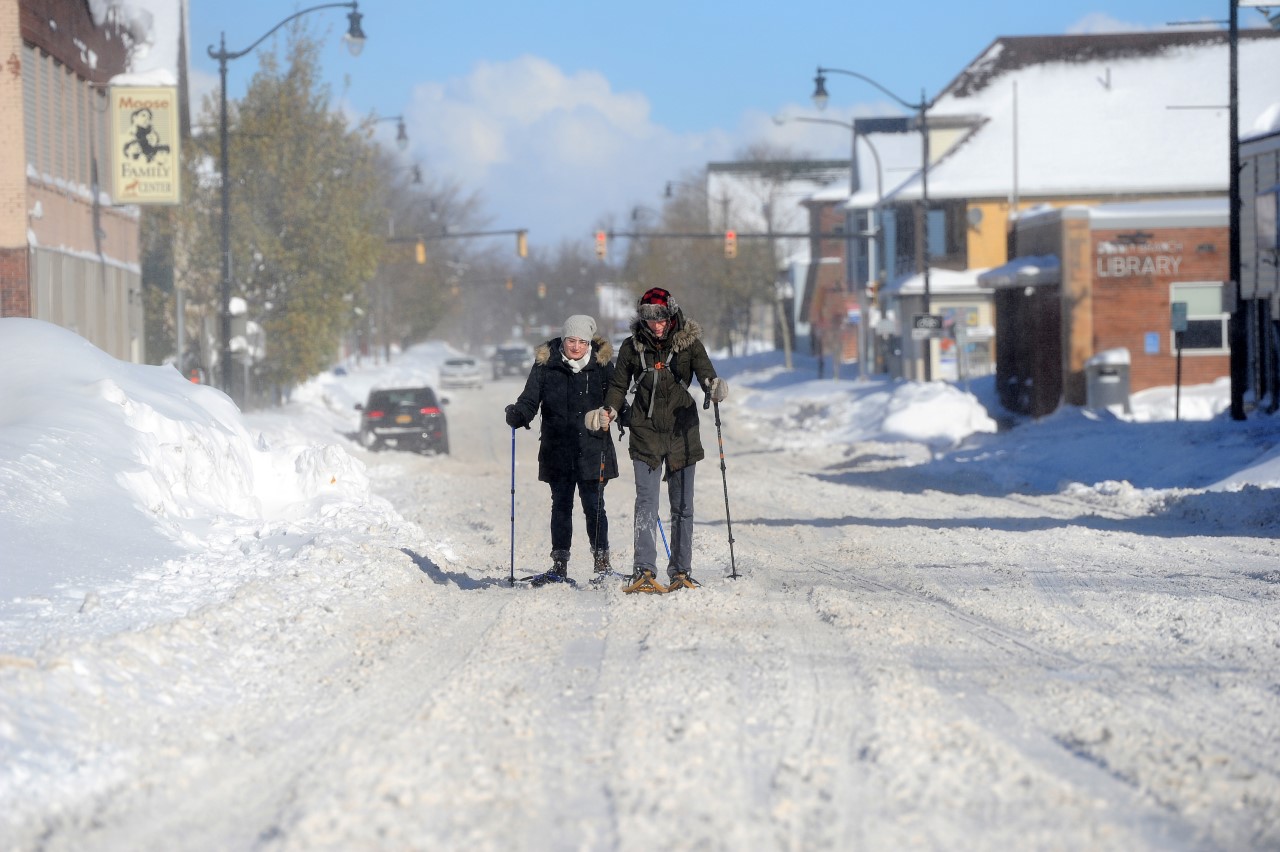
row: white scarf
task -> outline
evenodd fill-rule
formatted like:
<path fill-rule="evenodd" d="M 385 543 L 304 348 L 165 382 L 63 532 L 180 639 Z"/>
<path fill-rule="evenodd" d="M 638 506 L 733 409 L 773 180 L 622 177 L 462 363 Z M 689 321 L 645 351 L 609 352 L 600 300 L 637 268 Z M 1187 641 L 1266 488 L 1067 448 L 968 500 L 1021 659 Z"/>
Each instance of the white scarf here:
<path fill-rule="evenodd" d="M 571 359 L 567 354 L 562 351 L 562 357 L 564 361 L 569 367 L 573 373 L 577 373 L 584 369 L 588 362 L 591 355 L 591 349 L 590 346 L 580 359 Z"/>

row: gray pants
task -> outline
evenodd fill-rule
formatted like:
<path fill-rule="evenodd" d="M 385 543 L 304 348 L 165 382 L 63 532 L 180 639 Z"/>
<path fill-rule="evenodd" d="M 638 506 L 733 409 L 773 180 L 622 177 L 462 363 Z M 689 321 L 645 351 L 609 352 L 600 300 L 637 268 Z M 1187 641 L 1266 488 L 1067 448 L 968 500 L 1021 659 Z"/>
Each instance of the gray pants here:
<path fill-rule="evenodd" d="M 636 491 L 634 514 L 633 564 L 635 569 L 649 569 L 656 573 L 656 529 L 658 525 L 660 488 L 663 468 L 650 468 L 645 462 L 633 460 Z M 671 521 L 669 533 L 670 554 L 667 570 L 668 577 L 678 571 L 691 574 L 692 541 L 694 508 L 694 476 L 696 465 L 689 465 L 669 475 L 667 481 L 668 497 L 671 509 Z"/>

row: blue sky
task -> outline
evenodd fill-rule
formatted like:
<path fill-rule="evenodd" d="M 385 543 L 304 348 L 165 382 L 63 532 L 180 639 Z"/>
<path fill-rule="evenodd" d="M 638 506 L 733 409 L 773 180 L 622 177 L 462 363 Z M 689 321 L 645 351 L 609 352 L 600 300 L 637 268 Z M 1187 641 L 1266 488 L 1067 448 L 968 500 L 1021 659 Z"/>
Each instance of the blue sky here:
<path fill-rule="evenodd" d="M 623 221 L 634 204 L 659 205 L 665 181 L 696 173 L 708 162 L 732 160 L 748 145 L 765 141 L 818 157 L 847 157 L 848 136 L 837 127 L 794 124 L 776 128 L 769 117 L 779 114 L 815 114 L 809 101 L 815 66 L 841 67 L 869 75 L 906 100 L 933 95 L 999 36 L 1150 30 L 1172 22 L 1225 20 L 1227 0 L 1047 0 L 898 3 L 814 0 L 786 3 L 745 0 L 730 4 L 664 0 L 630 3 L 435 2 L 431 0 L 360 0 L 368 42 L 361 57 L 351 58 L 339 40 L 347 25 L 343 8 L 310 13 L 303 19 L 327 44 L 322 60 L 337 104 L 354 115 L 404 115 L 412 141 L 404 158 L 481 194 L 495 227 L 527 227 L 534 248 L 567 239 L 585 239 L 603 221 Z M 225 29 L 230 50 L 241 50 L 306 3 L 191 0 L 191 49 L 196 91 L 216 91 L 217 67 L 206 52 Z M 898 112 L 898 106 L 868 85 L 847 76 L 830 78 L 830 117 Z M 252 54 L 231 63 L 230 95 L 239 98 L 257 63 Z M 1241 9 L 1242 26 L 1264 23 L 1255 9 Z M 380 125 L 390 146 L 394 125 Z"/>

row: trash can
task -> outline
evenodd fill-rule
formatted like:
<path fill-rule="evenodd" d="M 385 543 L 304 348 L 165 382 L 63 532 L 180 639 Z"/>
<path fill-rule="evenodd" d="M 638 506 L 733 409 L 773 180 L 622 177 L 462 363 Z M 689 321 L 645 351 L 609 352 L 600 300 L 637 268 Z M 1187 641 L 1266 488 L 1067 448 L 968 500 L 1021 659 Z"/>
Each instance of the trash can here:
<path fill-rule="evenodd" d="M 1130 355 L 1126 347 L 1102 351 L 1085 362 L 1086 384 L 1086 407 L 1093 409 L 1098 409 L 1121 406 L 1126 414 L 1132 413 L 1130 401 Z"/>

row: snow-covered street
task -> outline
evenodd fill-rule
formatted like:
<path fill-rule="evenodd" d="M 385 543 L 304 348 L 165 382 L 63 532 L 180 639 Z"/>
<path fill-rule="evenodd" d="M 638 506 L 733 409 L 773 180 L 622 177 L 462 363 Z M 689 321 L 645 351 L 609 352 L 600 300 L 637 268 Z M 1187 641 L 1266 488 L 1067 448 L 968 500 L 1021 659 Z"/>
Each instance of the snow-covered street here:
<path fill-rule="evenodd" d="M 0 610 L 0 845 L 8 849 L 1280 849 L 1280 500 L 1274 456 L 1280 430 L 1266 419 L 1127 422 L 1072 410 L 995 435 L 973 399 L 950 387 L 804 381 L 764 355 L 724 363 L 734 394 L 721 408 L 737 580 L 733 579 L 714 421 L 703 420 L 708 459 L 698 466 L 695 570 L 704 588 L 665 596 L 624 595 L 619 587 L 508 587 L 513 536 L 517 576 L 547 567 L 549 493 L 536 479 L 537 431 L 516 434 L 514 522 L 512 436 L 500 413 L 521 387 L 515 378 L 449 394 L 450 457 L 366 452 L 347 436 L 368 386 L 431 383 L 443 350 L 429 348 L 308 386 L 285 410 L 245 416 L 246 432 L 289 464 L 258 465 L 258 515 L 222 499 L 231 453 L 167 478 L 171 488 L 137 510 L 156 535 L 105 545 L 104 570 L 77 573 L 60 559 L 94 549 L 65 519 L 103 502 L 95 529 L 125 523 L 106 483 L 71 494 L 77 423 L 34 440 L 21 431 L 39 412 L 0 417 L 0 476 L 9 554 Z M 201 438 L 164 439 L 160 383 L 119 376 L 81 399 L 124 409 L 131 429 L 209 453 Z M 632 487 L 628 465 L 607 491 L 618 567 L 628 569 Z M 585 582 L 591 566 L 579 515 L 571 576 Z M 19 517 L 39 481 L 55 483 L 41 514 Z M 100 456 L 100 480 L 146 473 Z M 934 437 L 911 437 L 919 406 L 934 413 Z M 43 552 L 45 580 L 17 580 Z M 21 368 L 3 389 L 22 401 Z"/>

